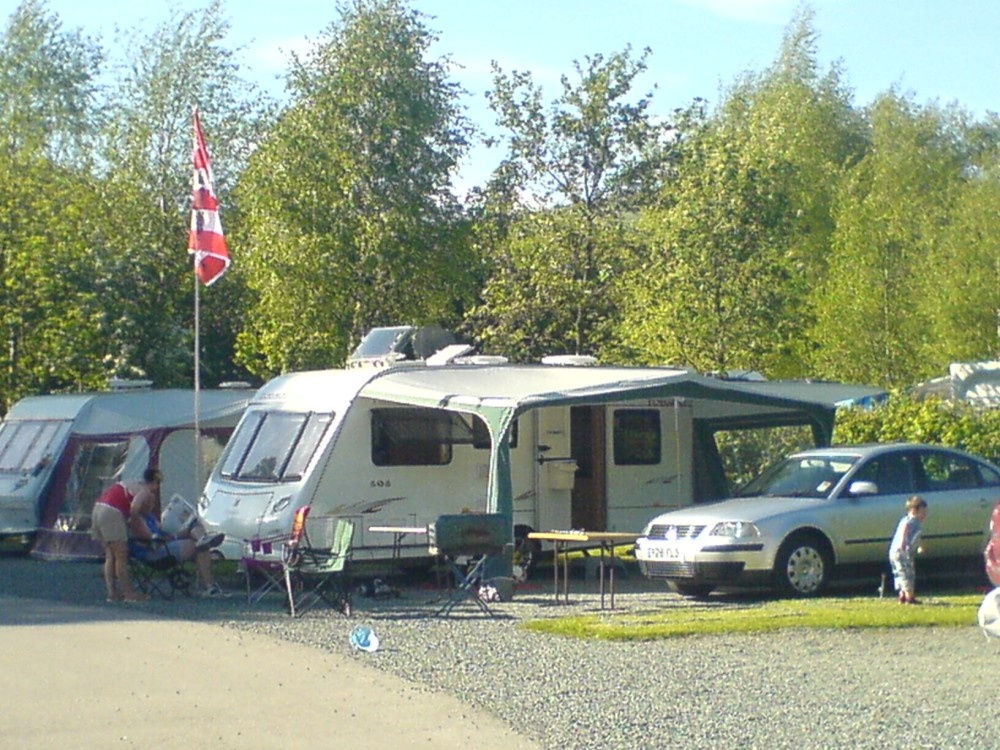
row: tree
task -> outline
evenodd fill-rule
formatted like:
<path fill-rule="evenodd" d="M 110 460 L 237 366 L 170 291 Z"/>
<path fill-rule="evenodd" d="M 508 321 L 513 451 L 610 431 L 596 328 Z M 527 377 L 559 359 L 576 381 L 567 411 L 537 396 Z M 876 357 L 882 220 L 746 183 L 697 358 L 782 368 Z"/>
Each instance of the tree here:
<path fill-rule="evenodd" d="M 922 108 L 891 92 L 880 97 L 871 108 L 871 151 L 852 169 L 843 184 L 836 212 L 837 225 L 826 280 L 816 295 L 817 323 L 811 335 L 817 345 L 814 358 L 815 372 L 822 377 L 900 388 L 940 371 L 941 365 L 924 357 L 935 311 L 922 304 L 925 291 L 922 281 L 943 227 L 951 221 L 952 205 L 961 182 L 964 156 L 940 111 L 933 107 Z"/>
<path fill-rule="evenodd" d="M 254 157 L 238 188 L 247 224 L 239 242 L 247 249 L 246 275 L 255 299 L 239 341 L 239 358 L 260 376 L 305 367 L 340 365 L 363 334 L 373 326 L 406 323 L 452 323 L 473 292 L 465 271 L 471 264 L 458 209 L 450 189 L 452 175 L 467 143 L 468 125 L 456 102 L 460 90 L 448 78 L 447 61 L 426 59 L 435 37 L 424 25 L 423 16 L 399 0 L 356 0 L 345 7 L 309 55 L 295 61 L 288 83 L 293 100 Z"/>
<path fill-rule="evenodd" d="M 669 209 L 645 213 L 638 227 L 653 250 L 647 260 L 632 273 L 627 285 L 631 291 L 621 332 L 622 346 L 631 347 L 641 361 L 689 366 L 708 371 L 738 369 L 767 370 L 788 333 L 786 295 L 794 267 L 788 262 L 789 198 L 779 187 L 785 182 L 785 165 L 761 163 L 748 152 L 739 135 L 723 124 L 718 129 L 705 131 L 688 143 L 679 179 L 673 189 L 674 203 Z"/>
<path fill-rule="evenodd" d="M 962 179 L 955 189 L 949 221 L 941 225 L 939 240 L 933 244 L 921 273 L 921 291 L 919 301 L 930 326 L 931 336 L 927 337 L 923 356 L 940 370 L 952 361 L 1000 360 L 1000 120 L 994 115 L 984 122 L 967 125 L 963 116 L 953 130 L 957 132 L 957 142 L 965 146 L 969 154 L 962 167 Z"/>
<path fill-rule="evenodd" d="M 488 95 L 499 125 L 506 134 L 508 154 L 489 189 L 502 197 L 491 204 L 504 209 L 493 216 L 505 229 L 491 234 L 491 245 L 481 248 L 493 268 L 480 306 L 470 313 L 469 324 L 482 343 L 515 358 L 528 359 L 551 353 L 601 353 L 608 346 L 617 314 L 615 283 L 627 260 L 629 214 L 656 193 L 670 168 L 674 134 L 669 124 L 657 121 L 650 112 L 652 93 L 632 99 L 634 82 L 646 69 L 647 50 L 636 60 L 629 47 L 606 58 L 599 54 L 574 63 L 575 77 L 562 76 L 560 95 L 545 109 L 542 90 L 528 73 L 514 71 L 507 75 L 494 64 L 494 88 Z"/>
<path fill-rule="evenodd" d="M 107 359 L 112 375 L 147 377 L 158 386 L 189 386 L 193 379 L 193 271 L 186 249 L 191 197 L 192 110 L 198 106 L 209 141 L 225 225 L 231 230 L 239 213 L 231 208 L 229 190 L 267 122 L 268 102 L 241 77 L 234 52 L 224 45 L 229 28 L 218 0 L 201 12 L 174 13 L 145 38 L 130 30 L 132 42 L 109 102 L 110 117 L 105 130 L 106 200 L 115 207 L 106 240 L 101 249 L 102 290 L 107 312 Z M 208 356 L 201 357 L 206 383 L 242 376 L 232 365 L 241 295 L 238 273 L 233 273 L 201 294 L 203 339 Z"/>
<path fill-rule="evenodd" d="M 18 153 L 40 153 L 53 160 L 63 163 L 86 162 L 88 139 L 94 131 L 96 79 L 104 55 L 98 45 L 78 31 L 64 31 L 58 17 L 48 13 L 43 0 L 25 0 L 13 12 L 0 40 L 0 124 L 3 134 L 0 146 L 9 156 Z"/>
<path fill-rule="evenodd" d="M 651 253 L 626 282 L 627 313 L 617 338 L 644 361 L 691 365 L 704 370 L 753 369 L 775 376 L 805 375 L 803 334 L 811 322 L 811 308 L 806 301 L 810 288 L 824 277 L 832 225 L 832 192 L 843 164 L 856 160 L 864 139 L 859 120 L 854 116 L 836 66 L 820 75 L 810 14 L 806 11 L 789 26 L 776 62 L 762 74 L 747 74 L 730 89 L 713 117 L 680 145 L 679 176 L 657 203 L 644 210 L 640 227 Z"/>
<path fill-rule="evenodd" d="M 103 217 L 98 185 L 89 173 L 83 147 L 95 123 L 94 78 L 101 51 L 77 32 L 63 32 L 57 18 L 46 13 L 41 2 L 25 2 L 14 12 L 0 40 L 0 190 L 0 337 L 0 365 L 4 373 L 0 392 L 4 407 L 26 394 L 91 387 L 102 382 L 100 324 L 102 311 L 96 294 L 93 249 Z"/>

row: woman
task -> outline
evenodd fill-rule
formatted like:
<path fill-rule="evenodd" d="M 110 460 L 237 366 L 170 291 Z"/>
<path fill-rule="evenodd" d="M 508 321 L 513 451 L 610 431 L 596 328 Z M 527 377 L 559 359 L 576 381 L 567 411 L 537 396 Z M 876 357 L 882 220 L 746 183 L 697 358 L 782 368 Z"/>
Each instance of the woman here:
<path fill-rule="evenodd" d="M 92 516 L 92 536 L 102 544 L 105 554 L 103 573 L 106 586 L 108 602 L 136 602 L 147 601 L 149 597 L 133 588 L 128 569 L 128 527 L 134 499 L 148 497 L 155 500 L 155 492 L 161 479 L 159 472 L 154 469 L 146 469 L 141 482 L 119 482 L 108 488 L 96 501 Z"/>

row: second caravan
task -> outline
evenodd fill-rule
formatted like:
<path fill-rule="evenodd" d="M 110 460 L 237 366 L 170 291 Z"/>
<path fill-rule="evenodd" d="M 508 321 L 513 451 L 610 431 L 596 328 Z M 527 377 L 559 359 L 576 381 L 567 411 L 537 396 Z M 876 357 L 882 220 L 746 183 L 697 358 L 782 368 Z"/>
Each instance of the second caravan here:
<path fill-rule="evenodd" d="M 206 524 L 228 535 L 223 550 L 228 557 L 239 557 L 245 540 L 287 532 L 296 508 L 309 503 L 316 514 L 354 518 L 356 560 L 381 560 L 393 552 L 391 542 L 371 526 L 426 526 L 442 514 L 486 511 L 504 514 L 511 520 L 511 543 L 522 543 L 530 530 L 584 528 L 589 530 L 634 531 L 659 511 L 726 496 L 726 472 L 714 437 L 719 431 L 783 426 L 802 429 L 811 445 L 830 442 L 835 403 L 878 394 L 875 389 L 829 385 L 793 386 L 794 396 L 782 392 L 778 384 L 721 381 L 682 369 L 602 367 L 556 358 L 556 364 L 510 365 L 494 358 L 462 357 L 465 348 L 455 345 L 423 360 L 399 360 L 390 356 L 344 369 L 297 373 L 276 377 L 257 392 L 206 486 L 199 506 Z M 401 550 L 404 559 L 427 559 L 427 542 L 413 537 Z"/>

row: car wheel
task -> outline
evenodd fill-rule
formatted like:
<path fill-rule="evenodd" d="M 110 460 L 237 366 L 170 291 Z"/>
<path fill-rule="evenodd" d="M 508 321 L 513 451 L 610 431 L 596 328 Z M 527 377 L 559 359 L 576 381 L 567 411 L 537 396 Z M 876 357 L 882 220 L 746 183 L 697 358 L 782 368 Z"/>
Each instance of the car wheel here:
<path fill-rule="evenodd" d="M 784 542 L 780 549 L 775 562 L 774 576 L 778 587 L 785 593 L 800 597 L 816 595 L 822 591 L 828 581 L 832 561 L 825 542 L 813 534 L 795 534 Z"/>
<path fill-rule="evenodd" d="M 683 583 L 674 581 L 670 581 L 670 586 L 679 594 L 683 596 L 698 599 L 707 598 L 711 592 L 716 588 L 711 584 L 701 584 Z"/>
<path fill-rule="evenodd" d="M 513 557 L 514 577 L 522 582 L 530 577 L 541 556 L 541 547 L 539 541 L 526 538 L 531 530 L 529 526 L 519 525 L 514 528 L 515 538 L 515 543 Z"/>

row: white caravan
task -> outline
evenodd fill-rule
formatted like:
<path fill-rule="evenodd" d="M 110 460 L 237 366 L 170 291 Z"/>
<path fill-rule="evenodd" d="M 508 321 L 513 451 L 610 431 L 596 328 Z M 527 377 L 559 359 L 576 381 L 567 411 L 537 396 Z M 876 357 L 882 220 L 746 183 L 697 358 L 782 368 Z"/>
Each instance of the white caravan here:
<path fill-rule="evenodd" d="M 146 466 L 160 466 L 166 478 L 160 492 L 165 499 L 176 493 L 193 501 L 201 491 L 201 482 L 209 473 L 254 391 L 245 388 L 201 391 L 197 418 L 193 390 L 141 388 L 90 393 L 31 396 L 17 401 L 0 424 L 0 538 L 21 548 L 33 543 L 33 555 L 46 558 L 103 558 L 101 547 L 90 541 L 88 530 L 93 503 L 101 491 L 116 480 L 140 478 Z M 194 424 L 199 424 L 202 467 L 197 468 Z"/>
<path fill-rule="evenodd" d="M 877 389 L 823 384 L 775 383 L 732 382 L 681 369 L 609 367 L 581 364 L 580 358 L 553 358 L 553 364 L 513 365 L 494 358 L 456 356 L 468 348 L 454 345 L 424 360 L 365 362 L 343 369 L 295 373 L 277 377 L 258 390 L 205 487 L 198 507 L 207 525 L 228 535 L 222 550 L 226 557 L 240 557 L 246 540 L 287 533 L 296 509 L 309 503 L 315 513 L 355 520 L 355 561 L 428 557 L 427 542 L 411 534 L 397 550 L 391 537 L 370 527 L 424 527 L 445 513 L 498 512 L 511 519 L 511 544 L 533 530 L 578 529 L 638 532 L 650 517 L 669 509 L 728 495 L 725 471 L 714 437 L 720 431 L 793 426 L 808 434 L 809 445 L 830 442 L 836 403 L 879 395 Z"/>

